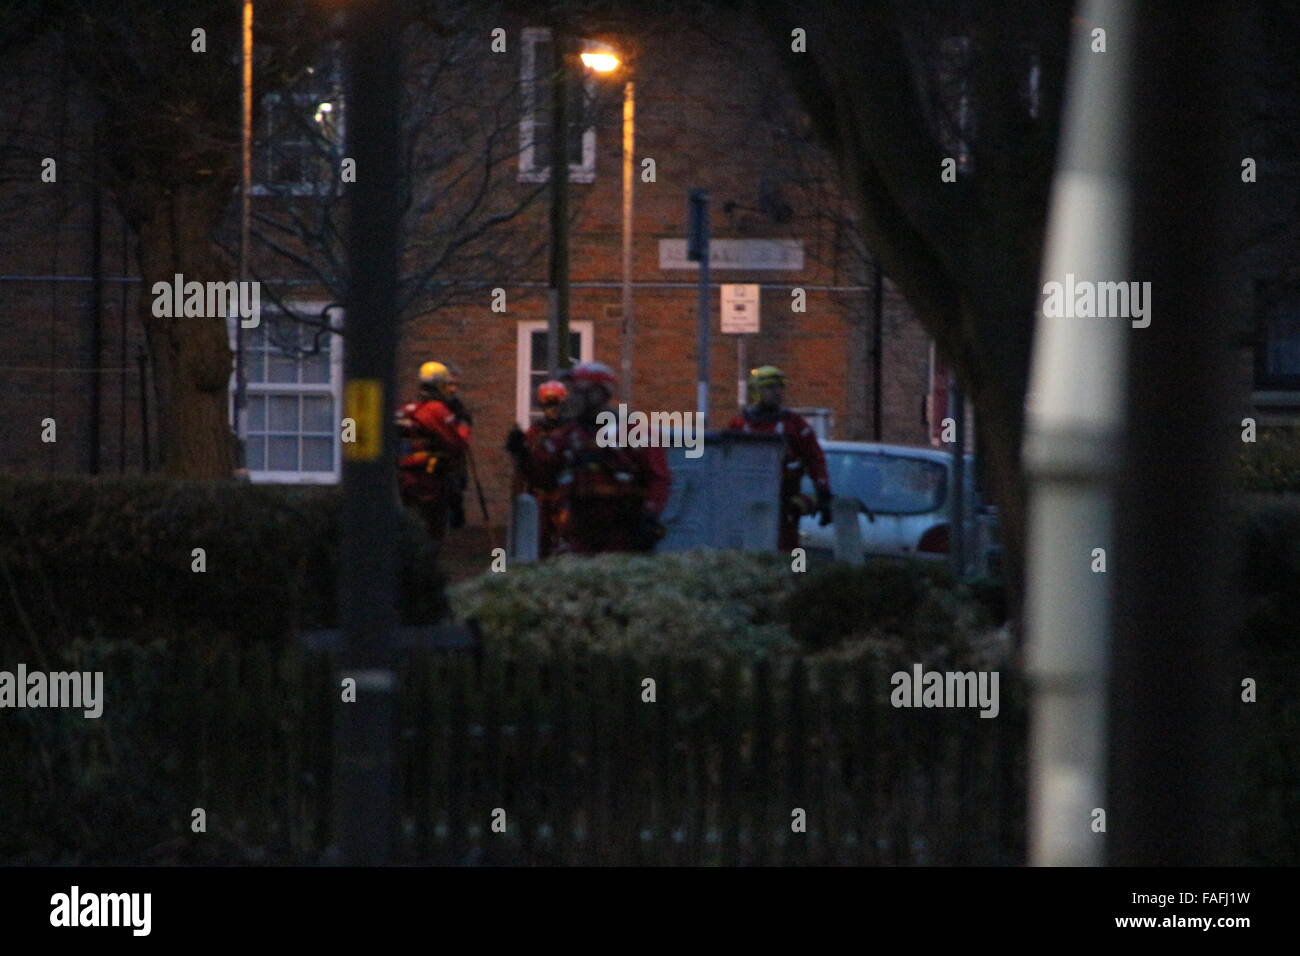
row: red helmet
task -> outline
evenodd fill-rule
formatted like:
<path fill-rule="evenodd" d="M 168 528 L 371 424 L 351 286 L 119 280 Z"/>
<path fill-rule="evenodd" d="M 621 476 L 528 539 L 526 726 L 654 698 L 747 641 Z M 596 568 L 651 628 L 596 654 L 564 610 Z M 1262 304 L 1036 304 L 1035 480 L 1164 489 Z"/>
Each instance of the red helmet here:
<path fill-rule="evenodd" d="M 617 380 L 612 370 L 605 364 L 598 362 L 584 362 L 576 365 L 571 369 L 570 378 L 575 388 L 584 389 L 593 385 L 600 385 L 612 392 Z"/>
<path fill-rule="evenodd" d="M 567 396 L 568 390 L 562 382 L 555 380 L 548 380 L 540 385 L 537 390 L 537 401 L 542 405 L 557 404 L 563 402 Z"/>

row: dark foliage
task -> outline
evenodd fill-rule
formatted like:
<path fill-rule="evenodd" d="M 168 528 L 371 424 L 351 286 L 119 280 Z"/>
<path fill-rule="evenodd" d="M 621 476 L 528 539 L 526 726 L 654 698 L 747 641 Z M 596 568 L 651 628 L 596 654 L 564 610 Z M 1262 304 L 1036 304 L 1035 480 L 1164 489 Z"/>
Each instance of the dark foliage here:
<path fill-rule="evenodd" d="M 293 632 L 337 625 L 340 496 L 337 489 L 292 489 L 225 482 L 181 482 L 141 479 L 78 479 L 40 480 L 0 478 L 0 627 L 23 643 L 28 661 L 74 638 L 170 639 L 189 632 L 247 640 L 284 640 Z M 403 617 L 410 624 L 440 620 L 446 611 L 438 572 L 421 528 L 407 520 L 401 542 Z M 193 570 L 201 547 L 206 571 Z"/>

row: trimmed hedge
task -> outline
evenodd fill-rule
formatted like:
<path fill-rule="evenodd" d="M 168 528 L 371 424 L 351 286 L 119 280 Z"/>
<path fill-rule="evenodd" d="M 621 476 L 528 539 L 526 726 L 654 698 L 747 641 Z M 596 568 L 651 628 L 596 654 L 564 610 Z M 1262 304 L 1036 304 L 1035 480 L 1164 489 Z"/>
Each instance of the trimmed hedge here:
<path fill-rule="evenodd" d="M 789 562 L 774 554 L 715 551 L 702 551 L 652 556 L 613 554 L 595 558 L 561 557 L 530 566 L 513 567 L 507 573 L 489 573 L 452 587 L 451 602 L 457 616 L 478 618 L 489 650 L 511 650 L 525 647 L 545 652 L 564 647 L 616 654 L 740 657 L 754 659 L 797 649 L 779 615 L 781 600 L 795 585 L 800 575 L 790 573 Z"/>
<path fill-rule="evenodd" d="M 878 562 L 861 568 L 829 563 L 795 574 L 786 558 L 776 554 L 729 551 L 703 551 L 652 556 L 607 555 L 595 560 L 566 557 L 462 582 L 451 590 L 457 616 L 478 618 L 490 651 L 577 649 L 597 653 L 758 659 L 835 651 L 847 642 L 859 653 L 876 653 L 897 661 L 929 660 L 950 650 L 968 651 L 976 635 L 991 631 L 998 623 L 969 589 L 954 586 L 946 567 L 920 562 Z"/>
<path fill-rule="evenodd" d="M 227 482 L 183 482 L 149 478 L 113 479 L 64 478 L 45 480 L 0 476 L 0 627 L 30 644 L 57 645 L 76 638 L 173 639 L 186 633 L 206 637 L 227 635 L 246 640 L 281 640 L 294 631 L 336 626 L 341 492 L 336 488 L 296 488 Z M 433 622 L 445 616 L 432 552 L 418 523 L 406 517 L 401 544 L 404 618 L 411 623 Z M 194 548 L 205 549 L 206 571 L 192 571 Z"/>

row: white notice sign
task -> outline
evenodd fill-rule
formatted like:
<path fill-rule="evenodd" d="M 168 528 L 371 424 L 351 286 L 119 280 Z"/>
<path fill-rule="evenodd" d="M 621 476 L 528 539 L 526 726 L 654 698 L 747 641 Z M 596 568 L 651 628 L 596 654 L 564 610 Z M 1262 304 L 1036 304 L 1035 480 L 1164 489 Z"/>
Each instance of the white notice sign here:
<path fill-rule="evenodd" d="M 721 332 L 725 334 L 757 334 L 760 330 L 760 286 L 756 284 L 722 284 L 721 289 Z"/>

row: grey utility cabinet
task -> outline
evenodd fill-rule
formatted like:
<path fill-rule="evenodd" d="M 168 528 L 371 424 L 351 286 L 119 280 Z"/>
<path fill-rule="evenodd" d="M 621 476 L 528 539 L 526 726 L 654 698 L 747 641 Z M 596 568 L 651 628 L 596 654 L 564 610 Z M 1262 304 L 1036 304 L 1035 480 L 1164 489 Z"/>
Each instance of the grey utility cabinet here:
<path fill-rule="evenodd" d="M 655 550 L 659 553 L 700 549 L 776 550 L 778 538 L 780 474 L 785 442 L 780 436 L 762 436 L 725 432 L 707 432 L 702 456 L 688 459 L 685 448 L 666 448 L 672 483 L 669 501 L 662 517 L 668 531 Z"/>

